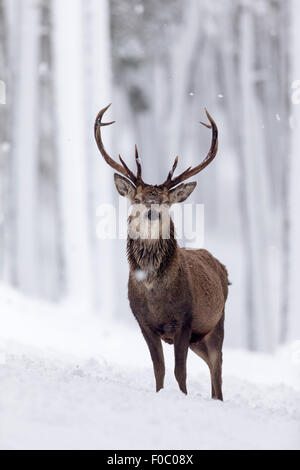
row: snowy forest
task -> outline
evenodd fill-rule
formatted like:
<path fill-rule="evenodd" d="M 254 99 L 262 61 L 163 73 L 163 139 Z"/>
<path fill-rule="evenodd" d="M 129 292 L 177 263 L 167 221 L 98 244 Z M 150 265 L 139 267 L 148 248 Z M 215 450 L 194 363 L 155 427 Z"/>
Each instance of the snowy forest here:
<path fill-rule="evenodd" d="M 194 203 L 204 204 L 205 222 L 204 246 L 226 265 L 231 283 L 226 310 L 225 347 L 246 354 L 250 351 L 275 357 L 280 348 L 292 344 L 300 349 L 300 316 L 298 297 L 300 279 L 299 162 L 300 130 L 300 0 L 84 0 L 0 0 L 0 272 L 1 338 L 36 346 L 53 345 L 47 338 L 52 336 L 62 348 L 75 323 L 83 330 L 86 343 L 110 343 L 112 359 L 126 363 L 112 347 L 119 348 L 111 330 L 128 332 L 129 339 L 137 329 L 127 299 L 128 268 L 125 238 L 100 239 L 97 235 L 101 204 L 114 204 L 118 215 L 119 198 L 113 182 L 113 173 L 99 153 L 94 138 L 94 121 L 99 110 L 110 103 L 107 120 L 117 122 L 104 131 L 105 146 L 114 158 L 120 154 L 131 168 L 134 162 L 134 144 L 138 146 L 146 182 L 160 184 L 172 166 L 175 156 L 179 154 L 179 172 L 203 159 L 210 146 L 210 133 L 198 123 L 206 119 L 204 108 L 208 109 L 219 128 L 219 152 L 213 163 L 196 177 L 198 184 L 190 199 Z M 15 421 L 7 414 L 12 430 Z M 89 364 L 90 373 L 96 373 L 93 364 Z M 71 345 L 77 355 L 81 348 Z M 272 370 L 266 361 L 264 371 Z M 81 441 L 75 434 L 73 444 Z M 262 429 L 258 436 L 270 433 Z"/>
<path fill-rule="evenodd" d="M 93 139 L 93 123 L 98 110 L 112 101 L 111 115 L 118 123 L 104 135 L 113 156 L 119 153 L 132 163 L 135 142 L 139 147 L 145 173 L 152 184 L 159 183 L 169 170 L 177 152 L 183 168 L 196 163 L 206 154 L 210 137 L 199 126 L 206 106 L 217 121 L 220 134 L 219 153 L 215 164 L 199 176 L 193 201 L 205 204 L 205 245 L 227 265 L 232 284 L 227 317 L 227 340 L 229 345 L 272 351 L 280 342 L 299 337 L 300 325 L 297 292 L 300 276 L 297 225 L 298 184 L 292 180 L 299 175 L 296 161 L 298 137 L 297 118 L 300 90 L 297 56 L 298 7 L 287 1 L 274 0 L 240 1 L 141 1 L 67 0 L 62 1 L 0 0 L 0 48 L 1 79 L 6 85 L 6 105 L 1 105 L 1 264 L 1 280 L 31 295 L 57 302 L 66 299 L 82 304 L 82 315 L 87 309 L 126 321 L 128 307 L 126 299 L 127 265 L 124 240 L 97 240 L 96 233 L 98 204 L 117 201 L 111 170 L 102 161 Z"/>

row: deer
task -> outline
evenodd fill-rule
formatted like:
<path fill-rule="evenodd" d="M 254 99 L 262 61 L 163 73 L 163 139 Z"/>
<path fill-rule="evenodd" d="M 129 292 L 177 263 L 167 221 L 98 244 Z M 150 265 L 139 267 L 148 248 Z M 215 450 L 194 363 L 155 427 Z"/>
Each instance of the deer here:
<path fill-rule="evenodd" d="M 196 187 L 196 182 L 182 183 L 197 174 L 210 164 L 216 156 L 218 148 L 218 127 L 206 109 L 205 111 L 210 124 L 200 123 L 212 130 L 211 146 L 207 155 L 199 165 L 187 169 L 174 178 L 174 173 L 178 163 L 178 155 L 163 184 L 156 185 L 147 184 L 143 181 L 141 163 L 136 144 L 135 149 L 136 173 L 131 171 L 119 154 L 120 163 L 109 156 L 102 141 L 101 128 L 115 123 L 101 121 L 110 104 L 99 112 L 95 120 L 94 133 L 97 146 L 106 163 L 115 170 L 114 181 L 117 190 L 120 195 L 129 199 L 131 208 L 138 207 L 138 211 L 129 213 L 128 222 L 127 255 L 129 266 L 128 295 L 130 307 L 148 346 L 153 365 L 157 393 L 164 387 L 165 367 L 162 340 L 168 344 L 174 345 L 175 368 L 174 373 L 180 390 L 187 395 L 187 357 L 189 348 L 205 361 L 209 368 L 211 381 L 211 395 L 213 399 L 223 400 L 222 387 L 222 350 L 224 335 L 224 326 L 225 304 L 228 294 L 229 283 L 227 268 L 205 249 L 187 249 L 179 246 L 175 236 L 174 223 L 170 214 L 172 204 L 184 202 Z M 169 236 L 163 236 L 163 228 L 167 221 L 169 228 Z M 157 237 L 146 236 L 150 229 L 156 228 Z M 138 223 L 134 224 L 138 213 Z"/>

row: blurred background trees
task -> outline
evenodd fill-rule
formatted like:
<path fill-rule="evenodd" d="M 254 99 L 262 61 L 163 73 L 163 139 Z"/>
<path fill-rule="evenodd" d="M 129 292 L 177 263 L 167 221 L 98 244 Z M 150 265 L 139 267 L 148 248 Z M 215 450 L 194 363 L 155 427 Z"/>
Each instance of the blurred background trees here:
<path fill-rule="evenodd" d="M 0 155 L 1 209 L 0 214 L 1 278 L 26 292 L 49 300 L 74 302 L 84 312 L 91 307 L 100 315 L 126 320 L 130 317 L 126 294 L 127 263 L 125 253 L 125 240 L 100 240 L 96 238 L 97 206 L 102 203 L 117 203 L 112 173 L 99 156 L 93 138 L 93 123 L 98 110 L 112 101 L 110 116 L 118 121 L 112 128 L 105 129 L 105 142 L 113 155 L 121 154 L 129 164 L 133 162 L 134 143 L 138 144 L 147 183 L 160 183 L 172 165 L 175 155 L 179 153 L 179 170 L 196 163 L 207 153 L 211 135 L 197 123 L 204 118 L 204 106 L 208 109 L 218 123 L 220 134 L 219 153 L 215 163 L 197 177 L 198 185 L 192 201 L 205 204 L 205 246 L 227 265 L 232 283 L 227 310 L 227 345 L 271 351 L 278 343 L 299 336 L 300 329 L 295 291 L 299 282 L 297 230 L 297 209 L 299 164 L 297 159 L 299 107 L 291 101 L 292 82 L 300 78 L 297 60 L 300 4 L 287 0 L 186 0 L 151 0 L 0 0 L 0 78 L 7 83 L 7 104 L 0 107 Z"/>

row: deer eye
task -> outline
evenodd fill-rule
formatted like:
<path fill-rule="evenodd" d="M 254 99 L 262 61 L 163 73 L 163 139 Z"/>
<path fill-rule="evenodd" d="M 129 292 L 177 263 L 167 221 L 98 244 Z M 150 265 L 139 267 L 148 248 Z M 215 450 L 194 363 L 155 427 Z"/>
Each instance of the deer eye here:
<path fill-rule="evenodd" d="M 141 202 L 137 199 L 135 199 L 134 202 L 134 204 L 138 204 Z"/>

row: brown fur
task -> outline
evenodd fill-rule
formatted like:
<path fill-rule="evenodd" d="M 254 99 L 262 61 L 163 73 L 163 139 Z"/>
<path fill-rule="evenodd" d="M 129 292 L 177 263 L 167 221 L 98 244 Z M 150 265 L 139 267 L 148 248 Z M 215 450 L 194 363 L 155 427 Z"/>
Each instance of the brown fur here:
<path fill-rule="evenodd" d="M 149 347 L 153 363 L 156 380 L 156 390 L 159 391 L 163 386 L 165 370 L 161 339 L 170 344 L 174 344 L 175 354 L 175 375 L 181 390 L 186 394 L 186 362 L 188 347 L 205 360 L 210 369 L 212 384 L 212 397 L 222 400 L 221 374 L 222 362 L 222 348 L 224 332 L 224 307 L 228 292 L 228 278 L 226 268 L 205 249 L 187 250 L 178 246 L 174 236 L 174 228 L 171 222 L 171 239 L 145 240 L 128 238 L 127 249 L 130 271 L 128 289 L 128 294 L 131 308 L 138 322 Z M 145 278 L 141 281 L 135 274 L 140 270 L 145 271 Z"/>

